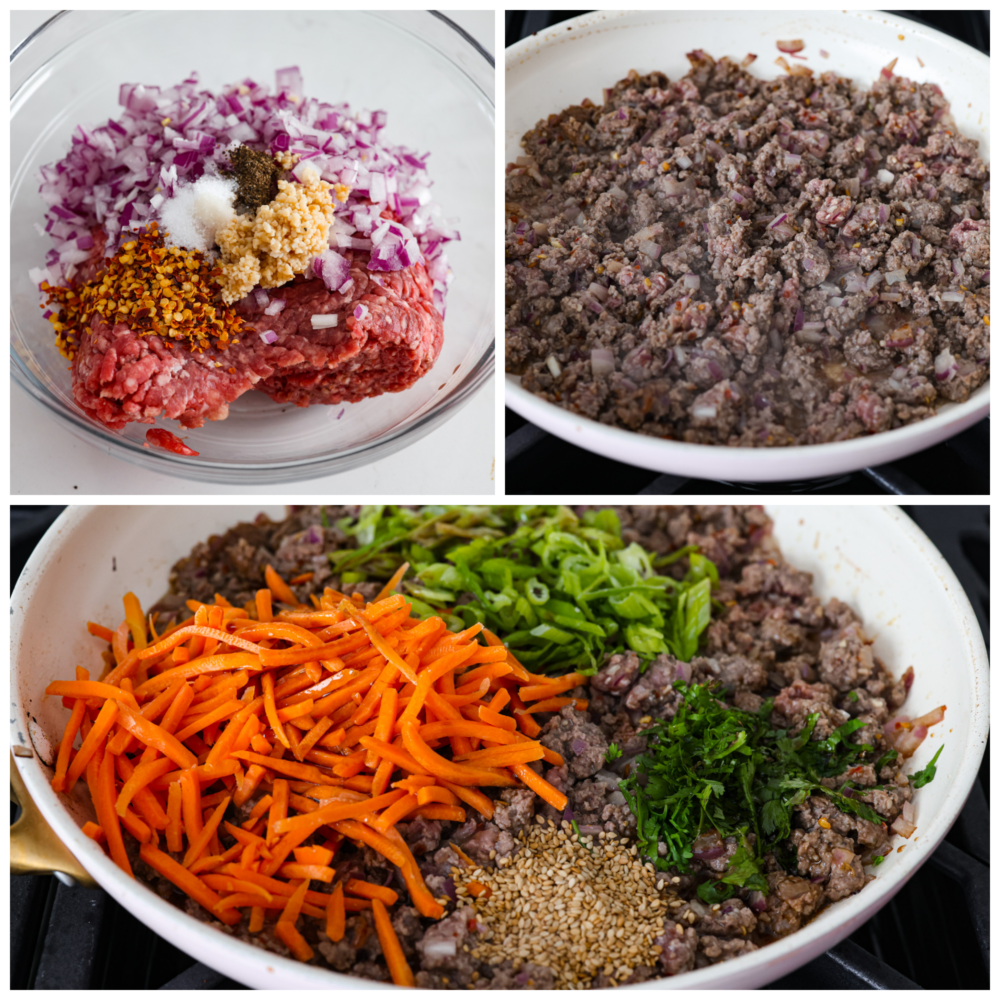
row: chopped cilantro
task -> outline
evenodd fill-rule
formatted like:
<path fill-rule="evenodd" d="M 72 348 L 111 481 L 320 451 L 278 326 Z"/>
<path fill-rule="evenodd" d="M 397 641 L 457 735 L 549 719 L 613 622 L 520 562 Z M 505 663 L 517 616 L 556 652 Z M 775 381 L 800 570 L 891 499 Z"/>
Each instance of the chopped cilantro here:
<path fill-rule="evenodd" d="M 852 690 L 849 694 L 848 697 L 851 701 L 856 702 L 859 700 L 859 697 L 856 690 Z"/>
<path fill-rule="evenodd" d="M 909 776 L 910 784 L 915 788 L 920 788 L 931 782 L 936 775 L 936 762 L 944 747 L 941 745 L 927 766 L 923 769 Z"/>
<path fill-rule="evenodd" d="M 873 867 L 881 864 L 885 859 L 883 855 L 876 855 L 871 858 L 870 863 Z"/>
<path fill-rule="evenodd" d="M 631 648 L 646 662 L 665 652 L 690 662 L 712 615 L 711 587 L 719 581 L 715 565 L 691 546 L 663 558 L 621 538 L 621 523 L 613 509 L 591 510 L 579 517 L 566 506 L 428 506 L 415 510 L 389 505 L 363 506 L 357 518 L 342 518 L 336 526 L 355 539 L 358 547 L 328 553 L 331 566 L 344 582 L 388 578 L 404 560 L 412 569 L 402 586 L 419 616 L 440 615 L 456 631 L 480 622 L 498 635 L 530 670 L 557 675 L 572 670 L 593 674 L 609 655 Z M 690 566 L 683 580 L 659 575 L 656 568 L 684 555 Z"/>
<path fill-rule="evenodd" d="M 622 756 L 622 750 L 618 747 L 616 743 L 612 742 L 605 754 L 605 761 L 610 763 Z"/>
<path fill-rule="evenodd" d="M 880 824 L 882 820 L 871 807 L 821 783 L 823 778 L 839 775 L 853 766 L 870 762 L 871 747 L 851 743 L 846 738 L 863 724 L 851 719 L 823 740 L 811 740 L 819 715 L 811 714 L 798 735 L 770 726 L 771 698 L 755 714 L 724 706 L 715 687 L 676 683 L 684 699 L 674 719 L 657 722 L 643 732 L 651 742 L 646 752 L 638 757 L 629 777 L 618 785 L 636 819 L 640 852 L 662 870 L 690 871 L 694 839 L 713 829 L 722 837 L 736 836 L 739 845 L 722 876 L 697 890 L 705 902 L 719 902 L 739 887 L 768 891 L 761 860 L 770 851 L 781 861 L 789 854 L 783 843 L 790 835 L 793 809 L 812 795 L 826 796 L 843 811 Z M 660 843 L 667 849 L 661 857 Z"/>

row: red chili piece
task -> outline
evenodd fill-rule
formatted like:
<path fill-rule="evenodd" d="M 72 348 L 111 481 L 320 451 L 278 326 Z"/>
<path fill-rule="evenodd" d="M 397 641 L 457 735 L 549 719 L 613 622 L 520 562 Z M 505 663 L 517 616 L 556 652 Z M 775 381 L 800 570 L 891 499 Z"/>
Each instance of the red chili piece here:
<path fill-rule="evenodd" d="M 150 428 L 146 434 L 146 440 L 148 444 L 176 454 L 187 456 L 199 456 L 198 452 L 187 446 L 181 439 L 171 432 L 160 428 Z"/>

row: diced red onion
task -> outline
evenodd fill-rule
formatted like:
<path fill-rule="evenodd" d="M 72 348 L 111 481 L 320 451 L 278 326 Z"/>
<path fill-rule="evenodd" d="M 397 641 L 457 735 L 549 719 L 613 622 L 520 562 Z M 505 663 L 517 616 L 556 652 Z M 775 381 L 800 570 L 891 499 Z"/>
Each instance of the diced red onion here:
<path fill-rule="evenodd" d="M 313 314 L 310 318 L 312 329 L 324 329 L 336 327 L 338 324 L 338 318 L 337 314 Z"/>
<path fill-rule="evenodd" d="M 778 50 L 787 54 L 796 53 L 802 50 L 805 46 L 805 42 L 801 40 L 779 41 L 776 42 Z"/>
<path fill-rule="evenodd" d="M 834 296 L 829 298 L 828 305 L 832 307 L 838 307 L 843 304 L 845 298 L 838 296 Z"/>
<path fill-rule="evenodd" d="M 899 281 L 903 281 L 906 277 L 906 270 L 901 268 L 886 272 L 884 276 L 886 281 L 887 285 L 892 285 Z"/>
<path fill-rule="evenodd" d="M 366 319 L 370 313 L 367 305 L 363 303 L 359 303 L 355 308 L 353 314 L 356 319 L 361 320 Z"/>
<path fill-rule="evenodd" d="M 888 347 L 898 349 L 910 346 L 915 342 L 913 336 L 908 334 L 894 337 L 885 341 L 885 345 Z"/>
<path fill-rule="evenodd" d="M 911 722 L 914 727 L 921 726 L 932 726 L 944 720 L 946 710 L 946 706 L 942 705 L 935 708 Z"/>
<path fill-rule="evenodd" d="M 944 348 L 935 358 L 935 371 L 936 377 L 939 382 L 946 382 L 951 380 L 958 371 L 958 364 L 948 348 Z"/>
<path fill-rule="evenodd" d="M 852 865 L 855 856 L 852 851 L 844 848 L 834 848 L 830 856 L 831 866 L 846 871 L 849 869 L 853 870 Z"/>
<path fill-rule="evenodd" d="M 259 333 L 260 339 L 266 344 L 272 344 L 278 340 L 278 336 L 276 332 L 272 330 L 267 330 Z"/>
<path fill-rule="evenodd" d="M 691 409 L 691 414 L 694 419 L 714 419 L 717 415 L 717 407 L 713 404 L 694 404 Z"/>
<path fill-rule="evenodd" d="M 322 280 L 327 289 L 334 291 L 350 276 L 350 264 L 345 258 L 332 249 L 328 249 L 320 256 L 314 258 L 313 265 L 314 274 Z"/>
<path fill-rule="evenodd" d="M 918 239 L 914 238 L 911 238 L 911 246 L 910 248 L 911 256 L 915 258 L 919 258 L 920 252 L 920 247 Z"/>
<path fill-rule="evenodd" d="M 594 377 L 598 377 L 608 375 L 615 371 L 615 361 L 614 356 L 610 350 L 600 348 L 596 348 L 591 350 L 591 366 Z"/>
<path fill-rule="evenodd" d="M 894 175 L 888 170 L 883 168 L 878 170 L 876 177 L 879 182 L 885 184 L 892 183 L 894 179 Z M 879 221 L 885 221 L 883 218 Z"/>
<path fill-rule="evenodd" d="M 784 162 L 786 166 L 794 166 L 799 165 L 802 161 L 802 156 L 799 154 L 785 152 L 784 157 Z"/>
<path fill-rule="evenodd" d="M 745 69 L 757 58 L 756 54 L 751 54 L 747 53 L 749 54 L 741 61 L 741 67 Z"/>
<path fill-rule="evenodd" d="M 590 294 L 601 301 L 606 301 L 608 297 L 609 293 L 607 288 L 593 281 L 588 287 Z"/>
<path fill-rule="evenodd" d="M 860 183 L 857 177 L 850 178 L 845 181 L 845 187 L 850 196 L 855 198 L 858 196 L 860 189 Z"/>
<path fill-rule="evenodd" d="M 799 331 L 803 328 L 804 320 L 804 309 L 800 306 L 796 312 L 793 322 L 792 332 L 794 333 Z"/>
<path fill-rule="evenodd" d="M 768 227 L 769 229 L 773 229 L 785 221 L 788 217 L 788 213 L 783 213 L 774 220 Z"/>
<path fill-rule="evenodd" d="M 960 277 L 964 275 L 965 271 L 964 264 L 959 258 L 955 258 L 952 262 L 952 266 L 954 274 Z"/>
<path fill-rule="evenodd" d="M 715 359 L 709 359 L 707 365 L 709 372 L 717 381 L 722 380 L 725 376 L 724 370 L 722 368 Z"/>
<path fill-rule="evenodd" d="M 284 308 L 286 304 L 286 300 L 282 299 L 272 299 L 269 304 L 264 310 L 264 314 L 270 316 L 278 315 Z"/>
<path fill-rule="evenodd" d="M 914 811 L 911 802 L 906 802 L 901 813 L 896 818 L 890 826 L 890 831 L 903 837 L 908 839 L 915 831 L 917 827 L 914 821 Z M 907 807 L 909 807 L 909 815 L 907 815 Z"/>
<path fill-rule="evenodd" d="M 684 275 L 682 280 L 685 287 L 696 289 L 700 288 L 701 280 L 700 276 L 690 273 Z"/>
<path fill-rule="evenodd" d="M 555 356 L 550 354 L 545 360 L 545 363 L 552 375 L 554 377 L 558 378 L 562 372 L 561 366 Z"/>
<path fill-rule="evenodd" d="M 265 289 L 259 287 L 254 289 L 253 294 L 258 308 L 265 309 L 269 303 L 269 297 Z"/>
<path fill-rule="evenodd" d="M 819 49 L 819 53 L 821 57 L 825 58 L 829 58 L 829 53 L 824 49 Z"/>
<path fill-rule="evenodd" d="M 661 250 L 661 244 L 649 240 L 640 241 L 638 248 L 640 252 L 655 260 L 659 257 Z"/>
<path fill-rule="evenodd" d="M 961 291 L 956 291 L 950 290 L 941 293 L 940 297 L 942 302 L 962 302 L 964 299 L 964 293 Z"/>
<path fill-rule="evenodd" d="M 696 838 L 691 844 L 692 856 L 696 859 L 702 861 L 714 860 L 725 854 L 726 848 L 717 831 L 713 830 Z"/>
<path fill-rule="evenodd" d="M 881 293 L 878 297 L 880 301 L 895 302 L 900 302 L 902 299 L 902 295 L 898 293 Z"/>

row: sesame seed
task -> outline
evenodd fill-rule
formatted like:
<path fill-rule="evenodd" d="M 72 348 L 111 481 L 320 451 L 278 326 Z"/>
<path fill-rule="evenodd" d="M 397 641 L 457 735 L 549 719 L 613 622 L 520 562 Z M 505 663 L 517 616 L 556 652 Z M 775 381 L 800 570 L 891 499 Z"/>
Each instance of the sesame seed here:
<path fill-rule="evenodd" d="M 652 943 L 663 934 L 667 903 L 658 894 L 665 884 L 637 856 L 637 848 L 609 833 L 585 837 L 580 845 L 566 821 L 559 825 L 538 823 L 516 837 L 523 848 L 512 858 L 497 858 L 497 869 L 452 870 L 457 892 L 465 905 L 471 902 L 484 929 L 474 940 L 474 958 L 495 965 L 513 958 L 516 965 L 528 961 L 551 968 L 560 988 L 588 988 L 600 973 L 613 982 L 626 980 L 640 964 L 655 965 L 662 948 Z M 465 885 L 472 878 L 493 890 L 471 900 Z"/>

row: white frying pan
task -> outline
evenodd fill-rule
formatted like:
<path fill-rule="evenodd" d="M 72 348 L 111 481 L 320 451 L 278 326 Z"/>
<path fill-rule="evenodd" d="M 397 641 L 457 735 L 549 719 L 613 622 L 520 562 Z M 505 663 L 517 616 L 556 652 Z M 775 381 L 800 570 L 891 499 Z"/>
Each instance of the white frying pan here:
<path fill-rule="evenodd" d="M 867 88 L 886 64 L 896 57 L 895 73 L 940 85 L 962 134 L 980 141 L 980 156 L 989 161 L 989 57 L 943 34 L 886 12 L 840 11 L 618 11 L 596 12 L 561 23 L 506 49 L 506 163 L 521 155 L 520 137 L 539 120 L 587 97 L 600 104 L 603 90 L 634 69 L 640 72 L 663 71 L 673 81 L 690 70 L 684 53 L 700 47 L 717 59 L 727 55 L 740 61 L 749 51 L 759 55 L 749 71 L 765 79 L 778 76 L 776 39 L 804 39 L 809 66 L 819 73 L 830 69 Z M 614 459 L 658 471 L 699 478 L 763 482 L 822 477 L 885 463 L 930 447 L 981 420 L 989 411 L 989 383 L 983 385 L 963 404 L 946 404 L 928 420 L 880 434 L 824 445 L 745 449 L 710 446 L 663 440 L 603 425 L 551 404 L 521 388 L 518 376 L 506 375 L 506 404 L 526 419 L 577 446 Z"/>
<path fill-rule="evenodd" d="M 989 700 L 987 655 L 974 613 L 953 572 L 923 533 L 895 506 L 775 506 L 766 508 L 775 521 L 775 536 L 788 562 L 815 575 L 815 592 L 824 600 L 835 595 L 854 607 L 875 639 L 874 649 L 897 675 L 912 664 L 916 677 L 904 709 L 912 718 L 944 703 L 948 713 L 911 760 L 910 771 L 924 767 L 943 741 L 936 779 L 916 795 L 916 834 L 874 871 L 878 877 L 858 894 L 830 905 L 802 930 L 740 959 L 625 989 L 702 988 L 754 988 L 785 975 L 840 942 L 883 906 L 930 856 L 957 817 L 975 780 L 988 734 Z M 170 566 L 197 542 L 263 510 L 282 517 L 282 508 L 105 506 L 67 509 L 40 542 L 22 573 L 12 598 L 10 735 L 18 772 L 44 822 L 93 879 L 142 922 L 190 955 L 239 982 L 255 988 L 288 989 L 393 988 L 276 956 L 205 925 L 123 873 L 80 828 L 95 814 L 82 781 L 70 797 L 54 794 L 50 785 L 54 752 L 69 714 L 58 698 L 43 696 L 52 680 L 71 678 L 77 664 L 99 671 L 101 642 L 86 633 L 87 620 L 115 624 L 122 618 L 121 595 L 131 588 L 146 607 L 165 591 Z M 73 871 L 64 861 L 50 861 L 46 870 Z M 12 855 L 26 852 L 12 835 Z"/>

